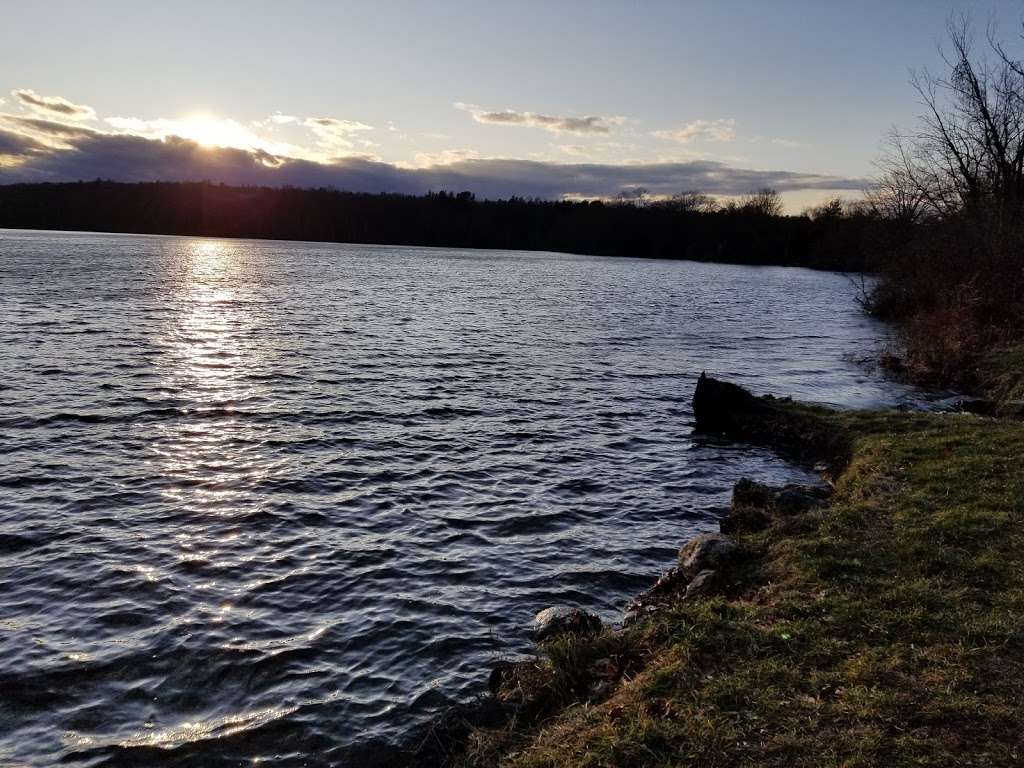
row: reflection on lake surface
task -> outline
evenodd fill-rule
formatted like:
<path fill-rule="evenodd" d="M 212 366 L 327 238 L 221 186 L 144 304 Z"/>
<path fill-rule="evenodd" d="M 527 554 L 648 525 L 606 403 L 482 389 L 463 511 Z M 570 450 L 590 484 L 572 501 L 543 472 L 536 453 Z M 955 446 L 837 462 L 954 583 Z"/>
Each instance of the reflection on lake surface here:
<path fill-rule="evenodd" d="M 763 451 L 693 439 L 689 398 L 702 368 L 758 389 L 851 406 L 896 402 L 914 396 L 851 362 L 873 351 L 883 331 L 856 311 L 853 288 L 841 274 L 563 255 L 7 231 L 0 238 L 0 615 L 0 764 L 235 765 L 262 758 L 274 765 L 360 765 L 399 742 L 447 702 L 482 691 L 488 662 L 498 653 L 529 650 L 525 627 L 536 610 L 557 603 L 580 603 L 615 621 L 625 602 L 670 563 L 681 540 L 716 525 L 715 513 L 740 475 L 781 482 L 806 477 Z"/>

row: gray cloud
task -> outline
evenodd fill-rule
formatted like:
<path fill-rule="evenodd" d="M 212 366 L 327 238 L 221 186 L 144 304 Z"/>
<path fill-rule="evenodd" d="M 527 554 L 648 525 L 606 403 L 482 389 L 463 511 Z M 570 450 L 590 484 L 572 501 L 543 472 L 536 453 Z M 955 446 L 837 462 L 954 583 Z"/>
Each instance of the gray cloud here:
<path fill-rule="evenodd" d="M 88 137 L 96 134 L 95 130 L 89 128 L 41 118 L 27 117 L 0 113 L 0 126 L 4 126 L 20 133 L 24 133 L 39 137 L 58 139 L 79 139 Z"/>
<path fill-rule="evenodd" d="M 46 121 L 32 123 L 33 127 L 59 134 L 66 147 L 24 143 L 35 139 L 16 132 L 3 133 L 8 160 L 17 159 L 17 164 L 0 164 L 0 184 L 24 181 L 70 181 L 100 178 L 123 181 L 170 180 L 210 180 L 228 183 L 276 186 L 329 187 L 353 191 L 421 194 L 431 190 L 470 190 L 484 198 L 503 198 L 515 195 L 555 199 L 567 196 L 610 197 L 625 188 L 641 186 L 656 195 L 695 189 L 711 194 L 737 195 L 767 186 L 784 191 L 820 189 L 857 190 L 864 186 L 864 180 L 819 175 L 737 168 L 719 162 L 703 161 L 619 165 L 592 163 L 563 164 L 514 159 L 456 159 L 419 168 L 406 168 L 365 158 L 346 157 L 322 163 L 239 149 L 203 147 L 192 141 L 173 137 L 161 140 L 68 127 L 59 129 Z"/>
<path fill-rule="evenodd" d="M 20 103 L 39 113 L 56 115 L 67 119 L 78 120 L 88 120 L 95 119 L 97 113 L 90 107 L 76 104 L 62 97 L 56 96 L 45 96 L 38 94 L 31 89 L 15 89 L 11 93 Z"/>
<path fill-rule="evenodd" d="M 476 122 L 487 124 L 498 124 L 540 127 L 555 133 L 594 134 L 609 134 L 612 130 L 612 124 L 619 122 L 618 118 L 606 118 L 598 116 L 568 117 L 553 116 L 532 112 L 525 112 L 510 110 L 490 111 L 471 105 L 458 102 L 456 108 L 469 112 Z"/>
<path fill-rule="evenodd" d="M 38 151 L 46 151 L 51 148 L 29 136 L 0 128 L 0 160 L 7 158 L 12 160 L 24 157 Z"/>

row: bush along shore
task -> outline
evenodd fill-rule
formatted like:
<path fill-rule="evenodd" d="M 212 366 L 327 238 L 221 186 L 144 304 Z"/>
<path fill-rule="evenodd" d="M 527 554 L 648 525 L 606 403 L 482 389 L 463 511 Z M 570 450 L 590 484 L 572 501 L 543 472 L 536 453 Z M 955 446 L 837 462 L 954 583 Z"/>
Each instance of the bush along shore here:
<path fill-rule="evenodd" d="M 490 696 L 439 720 L 424 739 L 414 762 L 420 765 L 549 767 L 588 766 L 1007 766 L 1024 764 L 1024 422 L 966 414 L 928 414 L 885 411 L 842 412 L 752 393 L 702 375 L 693 398 L 698 430 L 774 448 L 795 460 L 815 464 L 825 480 L 823 486 L 774 488 L 747 480 L 738 483 L 720 533 L 700 535 L 682 546 L 677 565 L 630 605 L 620 628 L 609 628 L 581 610 L 561 609 L 539 614 L 536 659 L 499 663 L 490 675 Z"/>

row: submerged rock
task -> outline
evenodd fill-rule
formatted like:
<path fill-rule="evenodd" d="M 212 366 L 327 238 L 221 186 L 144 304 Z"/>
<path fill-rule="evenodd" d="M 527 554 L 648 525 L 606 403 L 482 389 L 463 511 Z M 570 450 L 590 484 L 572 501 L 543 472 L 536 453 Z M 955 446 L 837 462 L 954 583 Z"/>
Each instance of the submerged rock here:
<path fill-rule="evenodd" d="M 536 614 L 534 621 L 534 639 L 539 643 L 558 637 L 569 635 L 584 636 L 596 634 L 601 631 L 602 625 L 601 619 L 596 615 L 579 608 L 564 606 L 554 606 L 543 610 Z"/>
<path fill-rule="evenodd" d="M 736 553 L 737 545 L 728 537 L 719 533 L 711 533 L 698 536 L 685 544 L 679 552 L 680 569 L 688 576 L 695 577 L 702 571 L 719 569 Z"/>

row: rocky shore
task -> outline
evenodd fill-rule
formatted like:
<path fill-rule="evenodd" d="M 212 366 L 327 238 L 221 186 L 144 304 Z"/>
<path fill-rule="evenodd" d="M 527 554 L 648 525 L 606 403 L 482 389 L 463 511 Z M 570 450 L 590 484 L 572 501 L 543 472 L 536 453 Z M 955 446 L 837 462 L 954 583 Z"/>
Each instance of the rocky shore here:
<path fill-rule="evenodd" d="M 990 525 L 1006 525 L 1008 540 L 1020 540 L 1024 463 L 1015 449 L 1024 443 L 1021 424 L 967 415 L 840 413 L 771 396 L 757 397 L 740 387 L 702 375 L 692 398 L 697 430 L 772 448 L 821 472 L 822 485 L 769 487 L 748 479 L 738 482 L 718 532 L 698 536 L 682 544 L 676 565 L 629 604 L 619 627 L 604 627 L 598 617 L 572 607 L 551 607 L 536 616 L 536 658 L 499 662 L 489 674 L 489 694 L 476 703 L 449 711 L 423 737 L 410 761 L 413 766 L 675 765 L 683 754 L 692 765 L 715 766 L 754 760 L 762 765 L 940 765 L 923 752 L 959 755 L 968 741 L 986 760 L 965 765 L 1010 765 L 1020 754 L 1022 731 L 1005 728 L 1024 724 L 1024 713 L 1010 705 L 1023 684 L 975 693 L 988 709 L 970 720 L 986 727 L 976 733 L 933 712 L 925 724 L 914 719 L 922 710 L 946 712 L 963 700 L 934 687 L 948 675 L 970 674 L 949 657 L 929 679 L 905 680 L 907 644 L 945 657 L 960 640 L 951 627 L 906 629 L 908 619 L 927 621 L 920 609 L 944 598 L 958 607 L 950 622 L 963 621 L 964 609 L 983 616 L 989 608 L 952 587 L 949 578 L 984 580 L 994 544 L 983 537 L 954 542 L 953 548 L 924 550 L 931 538 L 948 539 L 949 521 L 927 525 L 918 505 L 938 515 L 923 497 L 953 483 L 960 494 L 973 491 L 958 471 L 977 473 L 978 450 L 989 450 L 987 480 L 1013 470 L 1012 491 Z M 1008 610 L 1024 608 L 1024 582 L 1016 575 L 987 632 L 1024 651 L 1024 636 L 1000 622 Z M 929 466 L 927 482 L 907 486 L 915 462 Z M 850 670 L 844 662 L 860 657 L 883 668 Z M 862 729 L 858 740 L 837 735 L 841 728 Z M 840 706 L 851 691 L 859 691 L 860 705 Z M 940 565 L 953 558 L 961 571 L 945 573 Z M 929 706 L 912 705 L 927 693 L 933 697 Z M 937 721 L 944 721 L 945 737 L 936 739 Z M 979 671 L 989 690 L 1000 686 Z M 982 560 L 959 557 L 957 546 Z M 910 595 L 902 591 L 907 582 L 919 585 Z M 875 703 L 870 690 L 887 692 Z"/>
<path fill-rule="evenodd" d="M 745 478 L 734 486 L 731 506 L 720 522 L 720 533 L 701 534 L 683 543 L 679 551 L 677 565 L 665 572 L 652 587 L 629 602 L 618 628 L 606 627 L 597 615 L 573 606 L 552 606 L 537 613 L 532 634 L 539 653 L 536 659 L 497 662 L 488 677 L 488 695 L 470 704 L 454 707 L 433 723 L 421 738 L 410 764 L 416 768 L 467 765 L 468 740 L 482 731 L 529 727 L 571 701 L 597 702 L 609 694 L 641 659 L 630 656 L 624 634 L 629 628 L 683 601 L 694 601 L 742 590 L 744 563 L 752 553 L 743 550 L 730 535 L 763 530 L 780 522 L 823 507 L 832 493 L 830 485 L 772 487 Z M 826 472 L 842 453 L 839 440 L 793 410 L 791 399 L 759 398 L 737 385 L 701 374 L 692 399 L 697 431 L 772 447 L 798 460 L 830 459 L 818 462 L 817 469 Z M 574 660 L 572 670 L 546 664 L 543 657 L 566 647 L 593 645 L 585 666 Z M 594 648 L 608 649 L 608 654 L 594 660 Z"/>

